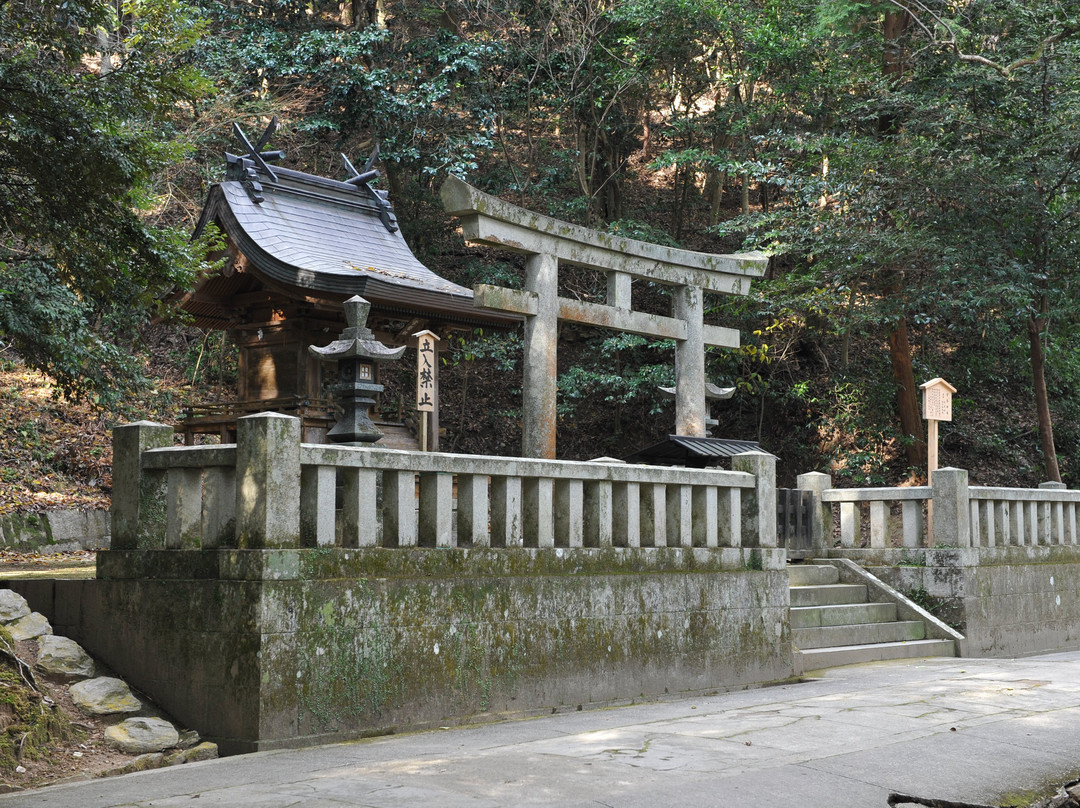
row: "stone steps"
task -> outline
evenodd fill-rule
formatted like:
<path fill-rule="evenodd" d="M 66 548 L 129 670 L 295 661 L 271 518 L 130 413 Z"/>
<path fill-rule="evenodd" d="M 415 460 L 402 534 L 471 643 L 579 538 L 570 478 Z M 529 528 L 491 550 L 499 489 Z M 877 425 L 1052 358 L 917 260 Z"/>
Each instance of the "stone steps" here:
<path fill-rule="evenodd" d="M 854 624 L 890 622 L 897 620 L 896 603 L 856 603 L 824 606 L 791 607 L 790 612 L 791 629 L 801 629 L 828 626 L 842 626 Z"/>
<path fill-rule="evenodd" d="M 870 644 L 881 644 L 925 639 L 925 627 L 921 621 L 893 621 L 882 622 L 803 628 L 793 630 L 793 640 L 799 649 L 805 650 L 829 647 Z"/>
<path fill-rule="evenodd" d="M 866 584 L 841 584 L 838 569 L 830 564 L 789 565 L 790 595 L 790 615 L 796 672 L 875 661 L 932 656 L 955 656 L 956 650 L 953 640 L 926 639 L 926 625 L 921 620 L 898 620 L 896 602 L 870 602 Z"/>
<path fill-rule="evenodd" d="M 866 587 L 858 584 L 826 584 L 809 586 L 794 586 L 790 588 L 791 606 L 798 607 L 867 603 Z"/>
<path fill-rule="evenodd" d="M 930 657 L 955 657 L 955 648 L 952 640 L 925 639 L 900 643 L 880 643 L 802 650 L 798 650 L 796 666 L 798 673 L 827 668 L 844 666 L 877 661 Z"/>

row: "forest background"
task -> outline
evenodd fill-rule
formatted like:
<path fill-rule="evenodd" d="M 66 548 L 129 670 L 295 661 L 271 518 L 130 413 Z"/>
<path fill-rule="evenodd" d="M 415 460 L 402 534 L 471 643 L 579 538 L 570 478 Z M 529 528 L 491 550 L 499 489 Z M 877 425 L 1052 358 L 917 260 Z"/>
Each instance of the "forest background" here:
<path fill-rule="evenodd" d="M 0 1 L 0 511 L 108 496 L 108 426 L 137 418 L 175 419 L 187 403 L 230 396 L 235 355 L 222 335 L 189 328 L 161 300 L 214 268 L 206 259 L 213 237 L 189 238 L 210 184 L 222 178 L 234 120 L 255 135 L 276 115 L 281 126 L 271 143 L 289 167 L 344 178 L 339 151 L 362 162 L 378 144 L 382 177 L 411 248 L 434 271 L 457 282 L 519 286 L 523 272 L 515 257 L 465 248 L 436 191 L 449 173 L 520 205 L 572 222 L 649 241 L 709 252 L 763 249 L 772 261 L 748 298 L 708 298 L 708 320 L 742 330 L 743 348 L 707 354 L 707 377 L 737 394 L 713 407 L 717 436 L 754 440 L 779 457 L 783 483 L 808 470 L 826 470 L 840 485 L 873 485 L 925 478 L 926 444 L 916 385 L 939 375 L 958 387 L 953 420 L 942 428 L 941 464 L 969 468 L 974 483 L 1030 485 L 1053 478 L 1080 485 L 1080 271 L 1076 247 L 1080 214 L 1080 3 L 1071 0 L 353 0 L 44 0 Z M 673 382 L 672 344 L 564 324 L 559 338 L 559 457 L 623 456 L 670 433 L 675 415 L 657 388 Z M 520 334 L 475 333 L 455 340 L 441 375 L 444 449 L 516 455 L 520 438 Z M 591 272 L 562 270 L 562 294 L 600 301 L 605 279 Z M 667 313 L 664 289 L 636 283 L 635 307 Z M 408 371 L 383 396 L 389 411 L 408 399 Z"/>

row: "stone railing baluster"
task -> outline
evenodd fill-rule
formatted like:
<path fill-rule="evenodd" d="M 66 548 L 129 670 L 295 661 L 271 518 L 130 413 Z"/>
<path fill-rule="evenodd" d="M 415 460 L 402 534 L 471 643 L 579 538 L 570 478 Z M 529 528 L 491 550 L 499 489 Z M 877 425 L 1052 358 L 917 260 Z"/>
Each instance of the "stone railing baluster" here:
<path fill-rule="evenodd" d="M 336 471 L 334 467 L 325 465 L 301 465 L 300 531 L 301 545 L 305 547 L 322 547 L 335 545 L 335 523 Z"/>
<path fill-rule="evenodd" d="M 492 547 L 523 547 L 522 514 L 522 478 L 514 476 L 497 475 L 491 477 L 491 537 Z"/>
<path fill-rule="evenodd" d="M 445 548 L 452 546 L 453 532 L 453 478 L 451 474 L 443 472 L 421 472 L 419 476 L 419 505 L 418 542 L 420 546 Z"/>
<path fill-rule="evenodd" d="M 235 547 L 235 468 L 224 466 L 206 466 L 203 472 L 202 522 L 202 547 L 206 549 Z"/>
<path fill-rule="evenodd" d="M 875 548 L 884 548 L 888 543 L 890 507 L 888 503 L 883 501 L 875 501 L 870 503 L 870 547 Z"/>
<path fill-rule="evenodd" d="M 345 547 L 364 547 L 375 546 L 378 541 L 377 522 L 373 517 L 377 510 L 377 472 L 371 469 L 355 468 L 344 468 L 342 472 L 341 544 Z"/>
<path fill-rule="evenodd" d="M 522 522 L 525 546 L 545 548 L 554 546 L 553 501 L 553 479 L 544 477 L 529 477 L 522 480 Z"/>
<path fill-rule="evenodd" d="M 902 515 L 902 541 L 904 547 L 916 548 L 922 545 L 925 535 L 922 502 L 915 500 L 904 500 L 901 505 Z"/>
<path fill-rule="evenodd" d="M 383 547 L 416 547 L 418 539 L 417 532 L 415 488 L 416 484 L 414 471 L 383 471 Z"/>
<path fill-rule="evenodd" d="M 662 547 L 667 546 L 667 523 L 666 486 L 661 483 L 650 482 L 643 484 L 640 488 L 640 509 L 641 547 Z"/>
<path fill-rule="evenodd" d="M 692 513 L 692 487 L 688 485 L 674 484 L 666 487 L 666 533 L 668 546 L 692 547 L 693 518 Z"/>
<path fill-rule="evenodd" d="M 475 546 L 479 547 L 490 546 L 491 538 L 488 513 L 489 507 L 489 493 L 488 476 L 481 474 L 463 473 L 458 475 L 458 506 L 457 510 L 458 540 L 459 546 Z"/>
<path fill-rule="evenodd" d="M 165 541 L 165 549 L 199 549 L 202 545 L 202 517 L 203 511 L 202 468 L 170 468 L 167 472 L 167 511 Z"/>
<path fill-rule="evenodd" d="M 614 538 L 615 545 L 634 548 L 642 546 L 641 536 L 642 530 L 641 526 L 640 485 L 636 482 L 617 482 L 613 488 Z"/>
<path fill-rule="evenodd" d="M 613 542 L 614 509 L 613 502 L 613 484 L 610 480 L 585 481 L 583 493 L 584 498 L 583 509 L 583 544 L 588 547 L 611 547 Z"/>
<path fill-rule="evenodd" d="M 719 515 L 718 506 L 719 490 L 716 486 L 702 485 L 694 485 L 691 491 L 691 530 L 690 541 L 692 546 L 715 548 L 719 543 Z"/>
<path fill-rule="evenodd" d="M 742 547 L 742 490 L 737 488 L 729 488 L 720 492 L 717 502 L 717 510 L 718 544 L 722 547 Z"/>
<path fill-rule="evenodd" d="M 584 547 L 584 483 L 578 479 L 559 479 L 554 482 L 554 540 L 556 546 L 572 548 Z"/>

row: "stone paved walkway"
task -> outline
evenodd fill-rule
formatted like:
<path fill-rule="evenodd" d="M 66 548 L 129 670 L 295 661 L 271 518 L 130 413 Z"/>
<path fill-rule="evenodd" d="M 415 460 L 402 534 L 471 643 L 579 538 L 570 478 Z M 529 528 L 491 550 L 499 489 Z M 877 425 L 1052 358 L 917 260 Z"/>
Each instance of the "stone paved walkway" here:
<path fill-rule="evenodd" d="M 886 662 L 825 671 L 802 683 L 693 699 L 390 737 L 302 750 L 262 753 L 0 797 L 0 806 L 197 808 L 339 808 L 343 806 L 651 806 L 677 805 L 770 808 L 884 808 L 892 791 L 958 801 L 996 803 L 1035 797 L 1080 773 L 1080 651 L 1015 660 L 935 659 Z"/>

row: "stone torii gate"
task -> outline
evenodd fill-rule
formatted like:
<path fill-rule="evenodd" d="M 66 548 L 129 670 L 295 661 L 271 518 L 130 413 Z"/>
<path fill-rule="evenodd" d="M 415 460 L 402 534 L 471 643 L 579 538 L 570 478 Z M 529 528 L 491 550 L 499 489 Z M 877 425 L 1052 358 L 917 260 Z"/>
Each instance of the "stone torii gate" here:
<path fill-rule="evenodd" d="M 441 198 L 447 212 L 460 218 L 465 240 L 526 254 L 525 290 L 515 290 L 481 284 L 474 287 L 474 306 L 525 315 L 523 422 L 523 457 L 555 458 L 557 371 L 557 330 L 560 319 L 676 342 L 676 434 L 703 438 L 706 433 L 706 385 L 704 355 L 705 345 L 736 348 L 741 344 L 737 330 L 703 324 L 703 292 L 748 295 L 751 277 L 763 276 L 768 259 L 760 253 L 721 255 L 680 250 L 614 236 L 533 213 L 482 192 L 453 176 L 442 185 Z M 560 261 L 607 272 L 607 305 L 558 297 L 558 266 Z M 670 318 L 631 310 L 631 283 L 636 278 L 673 286 L 673 314 Z"/>

